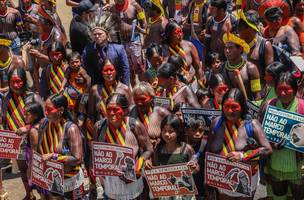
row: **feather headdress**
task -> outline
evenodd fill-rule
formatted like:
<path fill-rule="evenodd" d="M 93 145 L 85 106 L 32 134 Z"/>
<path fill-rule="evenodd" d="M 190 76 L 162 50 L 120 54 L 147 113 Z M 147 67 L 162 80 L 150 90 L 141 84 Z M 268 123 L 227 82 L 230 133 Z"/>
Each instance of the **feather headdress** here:
<path fill-rule="evenodd" d="M 100 29 L 105 31 L 108 34 L 110 41 L 114 35 L 115 37 L 119 31 L 119 26 L 118 21 L 119 23 L 119 18 L 115 15 L 110 12 L 102 11 L 100 11 L 99 15 L 98 15 L 93 18 L 89 19 L 89 26 L 92 32 L 95 29 Z"/>

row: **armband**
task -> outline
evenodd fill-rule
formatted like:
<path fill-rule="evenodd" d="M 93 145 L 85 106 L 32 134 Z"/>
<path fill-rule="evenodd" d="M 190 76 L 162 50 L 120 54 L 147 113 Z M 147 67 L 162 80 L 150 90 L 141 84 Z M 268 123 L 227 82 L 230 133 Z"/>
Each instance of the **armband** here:
<path fill-rule="evenodd" d="M 135 171 L 137 175 L 140 175 L 142 167 L 143 167 L 144 161 L 144 157 L 141 156 L 141 158 L 140 156 L 135 165 Z"/>
<path fill-rule="evenodd" d="M 242 5 L 242 1 L 244 0 L 236 0 L 236 5 Z"/>
<path fill-rule="evenodd" d="M 261 90 L 260 79 L 253 79 L 255 80 L 250 80 L 251 91 L 254 92 L 262 91 Z"/>
<path fill-rule="evenodd" d="M 145 13 L 142 11 L 137 14 L 137 19 L 140 20 L 144 20 L 145 18 Z"/>

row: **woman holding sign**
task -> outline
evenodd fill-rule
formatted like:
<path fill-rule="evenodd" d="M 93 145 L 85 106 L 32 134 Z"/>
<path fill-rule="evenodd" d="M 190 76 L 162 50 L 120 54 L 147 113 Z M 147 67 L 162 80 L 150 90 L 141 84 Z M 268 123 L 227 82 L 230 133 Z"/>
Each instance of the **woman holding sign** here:
<path fill-rule="evenodd" d="M 137 199 L 143 191 L 143 181 L 141 175 L 141 169 L 144 161 L 150 158 L 153 150 L 153 148 L 148 136 L 147 132 L 144 126 L 140 121 L 133 118 L 127 117 L 128 113 L 129 104 L 126 96 L 118 93 L 112 93 L 106 101 L 107 117 L 97 122 L 94 129 L 95 131 L 93 141 L 103 142 L 122 146 L 131 147 L 133 150 L 133 157 L 135 160 L 135 170 L 137 177 L 136 181 L 131 181 L 124 175 L 118 177 L 114 176 L 104 176 L 104 189 L 107 199 L 117 199 L 126 200 Z"/>
<path fill-rule="evenodd" d="M 297 199 L 304 199 L 304 183 L 301 174 L 301 168 L 304 162 L 303 159 L 303 153 L 297 152 L 293 150 L 284 148 L 285 139 L 280 142 L 272 145 L 274 149 L 273 153 L 268 161 L 267 165 L 267 169 L 265 171 L 266 174 L 270 175 L 269 181 L 272 191 L 274 199 L 281 198 L 279 199 L 287 198 L 288 188 L 291 188 L 292 198 Z M 296 97 L 298 89 L 298 79 L 290 72 L 285 72 L 280 74 L 279 78 L 275 82 L 275 92 L 278 98 L 274 98 L 265 103 L 262 108 L 261 117 L 265 111 L 268 105 L 276 106 L 276 107 L 304 115 L 304 103 L 303 99 Z"/>
<path fill-rule="evenodd" d="M 2 119 L 2 125 L 5 130 L 16 131 L 21 128 L 22 128 L 25 133 L 29 130 L 26 126 L 25 113 L 24 113 L 26 102 L 31 101 L 41 102 L 41 98 L 37 95 L 28 91 L 27 86 L 27 82 L 26 73 L 24 69 L 20 68 L 16 68 L 8 72 L 9 91 L 4 94 L 2 101 L 1 115 Z M 21 172 L 21 176 L 22 180 L 26 193 L 26 197 L 29 198 L 34 195 L 31 194 L 31 189 L 28 184 L 27 174 L 26 176 L 27 166 L 25 160 L 25 143 L 21 143 L 21 147 L 20 148 L 21 152 L 18 156 L 17 161 L 18 167 Z M 24 139 L 25 142 L 26 135 Z"/>
<path fill-rule="evenodd" d="M 39 134 L 37 148 L 37 152 L 42 155 L 43 160 L 53 160 L 64 164 L 64 194 L 57 194 L 50 191 L 44 192 L 44 196 L 48 199 L 54 200 L 73 199 L 71 200 L 81 199 L 83 195 L 83 173 L 81 168 L 81 164 L 83 156 L 83 146 L 80 131 L 77 125 L 70 121 L 69 122 L 70 117 L 67 111 L 68 103 L 66 97 L 61 94 L 56 94 L 48 98 L 45 103 L 45 113 L 46 117 L 41 123 L 39 130 Z"/>
<path fill-rule="evenodd" d="M 250 164 L 252 169 L 251 186 L 252 190 L 251 195 L 245 195 L 240 191 L 236 192 L 225 190 L 218 188 L 219 199 L 228 199 L 237 197 L 241 197 L 249 199 L 253 199 L 255 191 L 257 186 L 259 165 L 259 158 L 272 152 L 272 148 L 266 138 L 260 123 L 254 119 L 246 119 L 247 109 L 245 98 L 243 94 L 239 89 L 233 88 L 228 91 L 223 97 L 222 116 L 218 117 L 212 122 L 210 130 L 211 131 L 208 137 L 207 148 L 207 152 L 218 154 L 233 162 L 244 162 Z M 238 172 L 237 176 L 239 180 L 238 187 L 242 185 L 242 178 Z M 230 176 L 237 175 L 235 174 Z"/>

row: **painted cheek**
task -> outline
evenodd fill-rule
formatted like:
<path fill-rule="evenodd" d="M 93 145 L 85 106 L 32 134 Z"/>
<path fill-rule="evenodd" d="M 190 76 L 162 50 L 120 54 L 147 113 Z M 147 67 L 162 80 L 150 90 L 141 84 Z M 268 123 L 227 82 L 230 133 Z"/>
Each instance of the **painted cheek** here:
<path fill-rule="evenodd" d="M 108 107 L 107 110 L 109 115 L 111 115 L 121 118 L 123 115 L 123 109 L 120 107 L 115 107 L 117 106 L 113 107 Z"/>
<path fill-rule="evenodd" d="M 20 78 L 12 78 L 10 81 L 10 85 L 15 89 L 19 89 L 23 87 L 24 83 Z"/>
<path fill-rule="evenodd" d="M 150 102 L 151 98 L 151 96 L 147 95 L 143 95 L 143 96 L 136 98 L 135 99 L 135 103 L 139 105 L 144 105 Z"/>

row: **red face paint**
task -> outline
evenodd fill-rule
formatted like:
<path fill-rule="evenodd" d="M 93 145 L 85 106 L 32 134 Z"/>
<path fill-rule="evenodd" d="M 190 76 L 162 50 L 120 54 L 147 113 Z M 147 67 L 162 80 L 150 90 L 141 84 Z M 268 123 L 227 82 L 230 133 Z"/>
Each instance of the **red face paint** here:
<path fill-rule="evenodd" d="M 214 90 L 215 92 L 219 94 L 223 94 L 228 91 L 229 88 L 228 87 L 226 84 L 221 84 L 217 86 L 216 86 Z"/>
<path fill-rule="evenodd" d="M 273 81 L 273 77 L 269 74 L 266 73 L 265 77 L 264 75 L 264 80 L 268 82 L 269 82 Z"/>
<path fill-rule="evenodd" d="M 17 90 L 21 89 L 24 85 L 24 81 L 18 76 L 12 76 L 10 80 L 10 87 L 15 90 Z"/>
<path fill-rule="evenodd" d="M 135 104 L 141 106 L 145 106 L 151 102 L 152 97 L 150 95 L 146 94 L 139 94 L 141 95 L 136 95 L 134 98 Z"/>
<path fill-rule="evenodd" d="M 57 108 L 53 105 L 46 105 L 45 108 L 45 115 L 48 116 L 56 114 L 58 112 L 58 108 Z"/>
<path fill-rule="evenodd" d="M 123 117 L 124 111 L 122 107 L 114 103 L 111 103 L 107 105 L 107 113 L 108 117 L 111 122 L 116 122 L 120 121 Z"/>
<path fill-rule="evenodd" d="M 109 80 L 109 81 L 116 78 L 116 71 L 115 67 L 111 64 L 107 64 L 103 67 L 102 74 L 105 80 Z"/>
<path fill-rule="evenodd" d="M 63 56 L 63 54 L 61 52 L 57 51 L 51 51 L 49 54 L 49 55 L 51 59 L 51 60 L 56 61 L 57 61 L 57 62 L 62 60 Z"/>
<path fill-rule="evenodd" d="M 224 104 L 223 107 L 223 108 L 226 113 L 230 113 L 239 112 L 241 111 L 241 105 L 239 103 L 232 99 L 227 99 Z"/>
<path fill-rule="evenodd" d="M 294 92 L 293 88 L 289 85 L 285 84 L 279 84 L 277 87 L 277 91 L 279 96 L 283 96 L 292 95 Z"/>
<path fill-rule="evenodd" d="M 174 34 L 178 37 L 182 37 L 183 33 L 182 28 L 178 27 L 177 27 L 174 32 Z"/>

